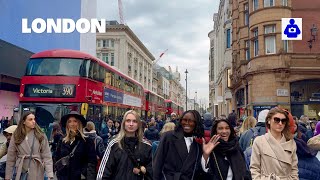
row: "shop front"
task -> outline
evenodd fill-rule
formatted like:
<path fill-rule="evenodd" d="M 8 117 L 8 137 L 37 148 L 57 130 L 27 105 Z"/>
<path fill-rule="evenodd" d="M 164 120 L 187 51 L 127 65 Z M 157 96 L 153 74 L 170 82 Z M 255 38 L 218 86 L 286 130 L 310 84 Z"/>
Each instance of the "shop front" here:
<path fill-rule="evenodd" d="M 290 93 L 291 99 L 290 97 L 291 105 L 291 111 L 293 115 L 299 117 L 302 115 L 307 115 L 310 119 L 314 119 L 319 120 L 320 118 L 320 81 L 319 79 L 315 79 L 313 80 L 305 80 L 293 82 L 290 85 Z"/>

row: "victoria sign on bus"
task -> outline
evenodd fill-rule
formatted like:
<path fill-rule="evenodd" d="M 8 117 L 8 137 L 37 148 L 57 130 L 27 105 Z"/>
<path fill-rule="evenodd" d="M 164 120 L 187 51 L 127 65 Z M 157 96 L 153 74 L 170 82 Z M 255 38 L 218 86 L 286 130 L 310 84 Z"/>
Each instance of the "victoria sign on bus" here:
<path fill-rule="evenodd" d="M 42 85 L 36 84 L 30 84 L 25 86 L 25 97 L 39 97 L 58 98 L 68 98 L 75 97 L 75 85 L 61 84 L 40 84 Z"/>
<path fill-rule="evenodd" d="M 57 19 L 49 18 L 45 20 L 41 18 L 37 18 L 31 21 L 31 27 L 30 29 L 30 24 L 27 18 L 23 18 L 22 21 L 22 33 L 33 33 L 31 32 L 38 33 L 71 33 L 75 31 L 75 30 L 80 33 L 89 33 L 87 32 L 96 33 L 97 30 L 100 33 L 105 33 L 106 31 L 106 20 L 104 19 L 99 20 L 97 19 L 90 19 L 90 20 L 83 18 L 78 19 L 76 22 L 72 19 L 66 18 L 59 18 Z"/>

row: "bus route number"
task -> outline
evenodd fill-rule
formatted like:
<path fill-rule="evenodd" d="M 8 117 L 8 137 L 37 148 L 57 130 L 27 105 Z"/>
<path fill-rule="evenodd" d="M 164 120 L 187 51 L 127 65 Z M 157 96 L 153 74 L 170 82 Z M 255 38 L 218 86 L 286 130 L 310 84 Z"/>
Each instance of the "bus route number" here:
<path fill-rule="evenodd" d="M 65 86 L 63 87 L 63 91 L 62 95 L 65 96 L 72 96 L 73 94 L 73 87 L 69 86 Z"/>

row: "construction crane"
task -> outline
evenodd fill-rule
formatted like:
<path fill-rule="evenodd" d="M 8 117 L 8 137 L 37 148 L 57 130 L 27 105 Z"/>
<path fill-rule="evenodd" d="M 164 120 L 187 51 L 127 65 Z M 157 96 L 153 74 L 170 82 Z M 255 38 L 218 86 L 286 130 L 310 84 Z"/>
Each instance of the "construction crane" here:
<path fill-rule="evenodd" d="M 120 24 L 124 24 L 123 10 L 122 1 L 123 0 L 118 0 L 118 6 L 119 12 Z"/>
<path fill-rule="evenodd" d="M 158 59 L 153 62 L 153 65 L 156 65 L 157 63 L 161 58 L 168 50 L 167 48 L 165 51 L 161 53 Z"/>

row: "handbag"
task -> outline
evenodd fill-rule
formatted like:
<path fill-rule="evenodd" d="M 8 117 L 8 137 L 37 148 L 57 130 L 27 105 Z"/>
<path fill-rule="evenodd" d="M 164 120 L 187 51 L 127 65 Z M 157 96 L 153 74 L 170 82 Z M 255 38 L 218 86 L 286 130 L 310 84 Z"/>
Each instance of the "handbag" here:
<path fill-rule="evenodd" d="M 76 149 L 79 144 L 80 141 L 78 141 L 76 145 L 73 149 L 72 152 L 68 155 L 64 157 L 63 157 L 57 161 L 54 165 L 55 171 L 60 171 L 65 168 L 69 166 L 70 160 L 70 158 L 74 156 L 74 153 Z"/>
<path fill-rule="evenodd" d="M 20 180 L 27 180 L 28 179 L 28 175 L 29 171 L 32 158 L 33 151 L 35 138 L 35 133 L 34 135 L 32 144 L 31 149 L 29 160 L 28 167 L 27 171 L 23 172 L 21 172 L 20 176 Z"/>
<path fill-rule="evenodd" d="M 221 180 L 223 180 L 223 177 L 219 167 L 215 153 L 212 151 L 215 161 L 217 167 Z"/>

